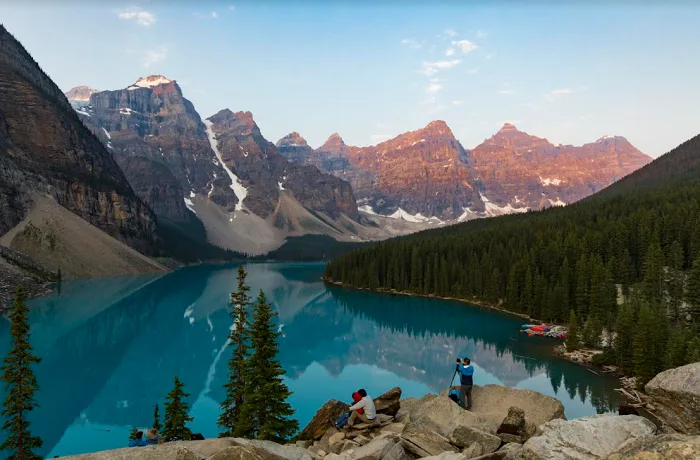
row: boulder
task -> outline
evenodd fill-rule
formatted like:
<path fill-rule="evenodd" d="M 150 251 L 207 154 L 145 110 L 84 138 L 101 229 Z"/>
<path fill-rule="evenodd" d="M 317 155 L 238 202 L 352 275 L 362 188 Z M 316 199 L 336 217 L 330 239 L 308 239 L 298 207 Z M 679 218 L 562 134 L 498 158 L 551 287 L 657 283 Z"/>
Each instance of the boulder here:
<path fill-rule="evenodd" d="M 481 455 L 497 451 L 501 444 L 501 439 L 498 437 L 486 432 L 473 428 L 465 426 L 460 426 L 455 429 L 449 439 L 451 443 L 460 448 L 467 448 L 475 444 L 481 445 L 482 451 L 475 456 Z"/>
<path fill-rule="evenodd" d="M 516 443 L 523 444 L 536 433 L 537 427 L 532 423 L 526 420 L 524 411 L 517 407 L 513 406 L 509 408 L 508 415 L 506 416 L 496 432 L 500 439 L 507 443 Z"/>
<path fill-rule="evenodd" d="M 61 457 L 65 459 L 80 460 L 201 460 L 203 457 L 190 450 L 179 443 L 167 443 L 160 445 L 147 446 L 136 448 L 123 448 L 73 456 Z"/>
<path fill-rule="evenodd" d="M 337 432 L 332 435 L 328 438 L 329 445 L 333 446 L 334 445 L 342 442 L 345 438 L 345 433 L 343 432 Z"/>
<path fill-rule="evenodd" d="M 210 439 L 191 441 L 179 441 L 165 444 L 179 445 L 190 450 L 204 458 L 206 458 L 216 453 L 229 447 L 235 446 L 236 444 L 233 438 L 210 438 Z"/>
<path fill-rule="evenodd" d="M 352 440 L 346 440 L 342 443 L 340 451 L 341 453 L 351 449 L 355 449 L 361 446 L 360 445 L 360 444 Z"/>
<path fill-rule="evenodd" d="M 284 446 L 271 441 L 259 440 L 250 440 L 242 438 L 232 438 L 238 445 L 245 446 L 251 446 L 265 451 L 272 456 L 277 456 L 287 460 L 313 460 L 313 457 L 309 451 L 309 450 L 294 446 Z"/>
<path fill-rule="evenodd" d="M 470 459 L 478 457 L 484 454 L 484 448 L 477 442 L 473 443 L 462 451 L 462 454 L 465 459 Z"/>
<path fill-rule="evenodd" d="M 339 458 L 343 460 L 380 460 L 381 458 L 382 452 L 388 452 L 390 448 L 398 442 L 399 438 L 395 435 L 389 436 L 382 436 L 375 439 L 365 445 L 345 451 L 340 454 Z"/>
<path fill-rule="evenodd" d="M 480 417 L 494 421 L 499 425 L 507 414 L 510 407 L 514 406 L 524 410 L 525 418 L 531 422 L 537 427 L 551 420 L 564 418 L 564 408 L 561 402 L 556 399 L 531 390 L 509 388 L 504 386 L 491 384 L 482 386 L 474 385 L 472 393 L 473 402 L 471 412 Z M 441 395 L 447 396 L 449 389 L 442 392 Z"/>
<path fill-rule="evenodd" d="M 409 423 L 405 428 L 401 436 L 405 449 L 410 452 L 420 457 L 423 457 L 440 454 L 444 452 L 456 452 L 456 449 L 448 441 L 448 440 L 433 430 L 426 430 L 420 426 L 420 424 Z"/>
<path fill-rule="evenodd" d="M 283 458 L 273 455 L 266 451 L 261 449 L 258 449 L 252 446 L 234 446 L 232 447 L 227 447 L 207 457 L 206 460 L 283 460 Z"/>
<path fill-rule="evenodd" d="M 490 433 L 495 433 L 503 417 L 502 415 L 497 421 L 492 418 L 485 418 L 472 412 L 464 410 L 454 403 L 447 397 L 437 397 L 415 406 L 411 411 L 409 416 L 412 423 L 417 422 L 422 422 L 427 419 L 439 426 L 439 433 L 448 438 L 458 426 L 469 426 Z"/>
<path fill-rule="evenodd" d="M 504 458 L 507 460 L 514 460 L 518 459 L 523 448 L 522 444 L 516 443 L 506 443 L 496 452 L 504 454 Z"/>
<path fill-rule="evenodd" d="M 542 435 L 530 438 L 524 445 L 519 457 L 528 460 L 543 460 L 547 459 L 568 460 L 586 460 L 603 459 L 627 442 L 635 438 L 654 434 L 657 430 L 653 423 L 642 417 L 631 415 L 624 416 L 612 415 L 597 415 L 569 421 L 558 419 L 550 421 L 542 426 Z"/>
<path fill-rule="evenodd" d="M 433 394 L 427 394 L 420 398 L 406 398 L 400 401 L 400 408 L 395 417 L 396 421 L 406 423 L 410 421 L 410 415 L 413 410 L 418 407 L 422 405 L 433 399 L 437 398 L 437 395 Z"/>
<path fill-rule="evenodd" d="M 395 387 L 373 400 L 377 414 L 383 414 L 391 416 L 395 416 L 401 407 L 400 399 L 402 392 L 401 388 Z"/>
<path fill-rule="evenodd" d="M 668 459 L 687 460 L 700 459 L 700 436 L 690 436 L 678 434 L 666 434 L 658 436 L 648 436 L 639 438 L 623 446 L 606 458 L 608 460 L 657 460 Z"/>
<path fill-rule="evenodd" d="M 401 443 L 396 443 L 388 449 L 388 451 L 382 453 L 381 460 L 411 460 L 411 458 L 405 450 Z"/>
<path fill-rule="evenodd" d="M 321 438 L 328 428 L 332 426 L 330 421 L 335 420 L 343 413 L 348 411 L 350 405 L 337 400 L 329 400 L 320 408 L 312 419 L 300 433 L 298 437 L 299 440 L 316 440 Z"/>
<path fill-rule="evenodd" d="M 380 433 L 392 433 L 401 434 L 405 428 L 405 424 L 401 423 L 390 423 L 380 429 Z"/>
<path fill-rule="evenodd" d="M 679 433 L 691 435 L 700 435 L 700 362 L 695 363 L 661 372 L 645 385 L 645 392 L 651 397 L 649 401 L 654 408 L 654 412 L 666 426 Z"/>

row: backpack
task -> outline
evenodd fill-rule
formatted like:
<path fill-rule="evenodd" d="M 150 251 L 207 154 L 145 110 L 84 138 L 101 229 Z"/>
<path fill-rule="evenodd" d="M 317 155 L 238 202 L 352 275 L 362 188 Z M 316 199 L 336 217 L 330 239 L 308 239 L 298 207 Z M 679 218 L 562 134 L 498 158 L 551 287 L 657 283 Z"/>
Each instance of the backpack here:
<path fill-rule="evenodd" d="M 350 417 L 350 412 L 346 412 L 346 413 L 341 414 L 337 419 L 335 423 L 336 428 L 339 429 L 343 427 L 347 424 Z"/>
<path fill-rule="evenodd" d="M 451 400 L 461 406 L 460 397 L 459 392 L 458 392 L 455 390 L 451 390 L 448 396 Z"/>

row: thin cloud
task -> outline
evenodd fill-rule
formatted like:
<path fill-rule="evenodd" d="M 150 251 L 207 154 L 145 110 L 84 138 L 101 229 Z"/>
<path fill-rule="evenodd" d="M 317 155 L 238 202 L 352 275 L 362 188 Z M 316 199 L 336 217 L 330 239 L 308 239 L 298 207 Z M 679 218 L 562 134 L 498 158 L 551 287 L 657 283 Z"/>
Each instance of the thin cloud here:
<path fill-rule="evenodd" d="M 492 59 L 494 55 L 492 54 L 488 54 L 484 57 L 488 60 L 491 60 Z"/>
<path fill-rule="evenodd" d="M 446 29 L 444 32 L 444 34 L 448 36 L 453 37 L 457 35 L 457 32 L 453 29 L 449 28 L 451 29 Z"/>
<path fill-rule="evenodd" d="M 475 74 L 479 72 L 480 71 L 480 67 L 477 67 L 469 69 L 465 72 L 468 74 Z"/>
<path fill-rule="evenodd" d="M 507 95 L 514 94 L 515 92 L 515 91 L 507 89 L 502 90 L 496 91 L 499 93 L 497 94 Z"/>
<path fill-rule="evenodd" d="M 423 45 L 416 40 L 417 39 L 411 38 L 406 38 L 400 41 L 401 44 L 407 46 L 412 49 L 420 49 Z"/>
<path fill-rule="evenodd" d="M 423 62 L 421 68 L 419 72 L 427 76 L 431 76 L 437 74 L 440 70 L 449 69 L 461 63 L 461 59 L 453 59 L 451 60 L 446 60 L 430 62 Z"/>
<path fill-rule="evenodd" d="M 236 7 L 235 5 L 231 5 L 227 8 L 230 9 L 228 10 L 235 11 Z"/>
<path fill-rule="evenodd" d="M 458 106 L 463 104 L 466 102 L 463 100 L 453 100 L 451 103 L 456 106 Z"/>
<path fill-rule="evenodd" d="M 570 89 L 556 89 L 551 91 L 547 94 L 552 95 L 556 95 L 571 94 L 573 91 Z"/>
<path fill-rule="evenodd" d="M 138 24 L 144 26 L 149 26 L 156 22 L 156 18 L 154 14 L 150 12 L 146 11 L 141 8 L 137 7 L 132 7 L 117 12 L 117 14 L 120 19 L 131 20 L 135 21 Z"/>
<path fill-rule="evenodd" d="M 462 53 L 466 54 L 477 49 L 478 45 L 468 40 L 460 40 L 458 41 L 453 41 L 452 44 L 459 48 Z"/>
<path fill-rule="evenodd" d="M 196 17 L 202 19 L 218 19 L 220 14 L 216 11 L 211 11 L 213 12 L 205 13 L 201 13 L 197 12 L 191 14 Z"/>
<path fill-rule="evenodd" d="M 455 49 L 453 48 L 448 48 L 447 50 L 446 48 L 445 55 L 447 56 L 451 56 L 455 54 Z"/>
<path fill-rule="evenodd" d="M 485 38 L 487 35 L 487 33 L 481 30 L 478 30 L 476 33 L 476 37 L 479 38 Z"/>
<path fill-rule="evenodd" d="M 168 50 L 167 47 L 161 45 L 155 48 L 145 51 L 143 55 L 142 60 L 144 67 L 148 68 L 157 63 L 164 61 L 167 57 Z"/>
<path fill-rule="evenodd" d="M 214 11 L 212 13 L 211 11 L 211 16 L 213 19 L 217 19 L 219 16 L 218 12 Z"/>
<path fill-rule="evenodd" d="M 438 92 L 442 89 L 442 85 L 438 83 L 432 83 L 428 85 L 426 89 L 426 92 L 430 94 L 434 94 Z"/>

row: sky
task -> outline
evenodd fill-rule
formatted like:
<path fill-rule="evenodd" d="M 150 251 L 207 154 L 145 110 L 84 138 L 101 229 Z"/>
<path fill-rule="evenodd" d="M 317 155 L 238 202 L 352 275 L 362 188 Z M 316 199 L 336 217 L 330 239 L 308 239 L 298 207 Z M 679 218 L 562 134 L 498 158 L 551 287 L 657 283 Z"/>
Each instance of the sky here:
<path fill-rule="evenodd" d="M 176 81 L 204 119 L 223 109 L 251 111 L 264 136 L 273 142 L 296 130 L 314 147 L 320 146 L 331 133 L 338 132 L 349 145 L 366 146 L 427 125 L 432 120 L 445 120 L 465 148 L 472 148 L 497 132 L 504 122 L 511 122 L 521 130 L 557 143 L 580 145 L 607 135 L 622 135 L 644 152 L 655 157 L 700 133 L 700 2 L 691 0 L 535 1 L 368 1 L 201 1 L 1 0 L 0 21 L 19 40 L 63 91 L 82 84 L 101 90 L 125 88 L 142 76 L 160 74 Z"/>

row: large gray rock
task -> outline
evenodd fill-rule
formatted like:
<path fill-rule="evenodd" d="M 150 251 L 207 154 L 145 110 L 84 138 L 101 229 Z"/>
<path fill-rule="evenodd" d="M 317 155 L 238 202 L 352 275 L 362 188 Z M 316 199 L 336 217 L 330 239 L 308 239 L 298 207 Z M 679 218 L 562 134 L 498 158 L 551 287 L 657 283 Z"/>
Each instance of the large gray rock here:
<path fill-rule="evenodd" d="M 73 456 L 61 457 L 65 459 L 78 460 L 201 460 L 204 458 L 185 447 L 179 443 L 166 443 L 166 444 L 133 448 L 126 448 L 102 451 L 94 453 L 84 454 Z"/>
<path fill-rule="evenodd" d="M 631 415 L 624 416 L 612 415 L 596 415 L 569 421 L 559 419 L 548 422 L 541 427 L 542 431 L 541 435 L 530 439 L 525 443 L 519 457 L 523 460 L 590 460 L 603 459 L 627 442 L 636 438 L 654 434 L 657 430 L 653 423 L 642 417 Z"/>
<path fill-rule="evenodd" d="M 272 455 L 280 457 L 287 460 L 313 460 L 313 457 L 308 450 L 295 446 L 285 445 L 281 445 L 271 441 L 257 440 L 250 440 L 242 438 L 233 438 L 238 445 L 247 446 L 251 446 L 265 451 Z"/>
<path fill-rule="evenodd" d="M 405 449 L 420 457 L 424 457 L 434 455 L 438 455 L 444 452 L 456 452 L 456 449 L 444 437 L 432 430 L 425 430 L 419 424 L 409 423 L 405 428 L 401 436 Z"/>
<path fill-rule="evenodd" d="M 645 387 L 646 393 L 650 396 L 650 400 L 655 412 L 665 425 L 680 433 L 694 435 L 700 434 L 700 362 L 668 370 L 656 375 Z"/>
<path fill-rule="evenodd" d="M 396 420 L 403 423 L 407 423 L 411 421 L 410 416 L 413 411 L 417 408 L 431 400 L 437 398 L 438 396 L 434 394 L 427 394 L 420 398 L 405 398 L 400 401 L 400 408 L 395 417 Z"/>
<path fill-rule="evenodd" d="M 368 443 L 355 449 L 351 449 L 341 453 L 338 457 L 343 460 L 380 460 L 382 457 L 382 452 L 387 452 L 399 441 L 399 437 L 393 433 L 392 435 L 380 436 Z"/>
<path fill-rule="evenodd" d="M 416 405 L 410 410 L 409 417 L 412 423 L 428 420 L 439 426 L 439 433 L 448 438 L 458 426 L 469 426 L 490 433 L 495 433 L 505 413 L 497 420 L 493 418 L 486 418 L 476 413 L 464 410 L 448 398 L 444 397 L 436 397 Z"/>
<path fill-rule="evenodd" d="M 666 434 L 659 436 L 649 436 L 638 438 L 632 442 L 628 443 L 607 457 L 607 460 L 660 460 L 664 459 L 687 460 L 693 460 L 700 459 L 700 436 L 689 436 L 677 434 Z"/>
<path fill-rule="evenodd" d="M 536 433 L 537 427 L 532 423 L 526 420 L 524 410 L 514 406 L 509 408 L 508 413 L 499 427 L 496 433 L 500 439 L 507 443 L 516 443 L 523 444 Z"/>
<path fill-rule="evenodd" d="M 401 443 L 396 443 L 387 451 L 382 453 L 381 460 L 411 460 L 411 458 L 405 450 Z"/>
<path fill-rule="evenodd" d="M 283 458 L 272 454 L 267 451 L 251 446 L 236 446 L 234 447 L 227 447 L 207 457 L 206 460 L 284 460 Z"/>
<path fill-rule="evenodd" d="M 466 448 L 476 444 L 480 445 L 482 449 L 480 455 L 496 451 L 501 446 L 501 439 L 498 437 L 486 432 L 471 427 L 461 426 L 455 429 L 449 439 L 451 443 L 460 448 Z"/>
<path fill-rule="evenodd" d="M 561 402 L 556 399 L 531 390 L 509 388 L 504 386 L 491 384 L 483 386 L 474 386 L 472 393 L 473 402 L 471 412 L 479 417 L 495 421 L 499 426 L 508 413 L 509 408 L 514 406 L 524 410 L 525 418 L 537 427 L 551 420 L 564 418 L 564 408 Z M 444 391 L 441 395 L 447 396 L 449 389 Z"/>

